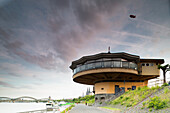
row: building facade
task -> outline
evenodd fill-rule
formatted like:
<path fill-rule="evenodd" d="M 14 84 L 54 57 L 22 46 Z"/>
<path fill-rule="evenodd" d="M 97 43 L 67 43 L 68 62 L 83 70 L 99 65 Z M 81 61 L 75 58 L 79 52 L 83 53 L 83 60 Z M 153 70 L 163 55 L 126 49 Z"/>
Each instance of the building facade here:
<path fill-rule="evenodd" d="M 137 88 L 138 87 L 147 86 L 149 78 L 150 79 L 152 79 L 160 76 L 160 70 L 156 67 L 160 64 L 164 64 L 164 59 L 141 59 L 140 56 L 130 54 L 122 52 L 123 53 L 101 53 L 89 56 L 85 56 L 75 61 L 73 61 L 70 67 L 73 71 L 73 81 L 78 83 L 90 85 L 94 85 L 95 100 L 98 101 L 103 101 L 107 100 L 112 97 L 119 94 L 119 93 L 124 92 L 130 89 L 133 90 Z"/>

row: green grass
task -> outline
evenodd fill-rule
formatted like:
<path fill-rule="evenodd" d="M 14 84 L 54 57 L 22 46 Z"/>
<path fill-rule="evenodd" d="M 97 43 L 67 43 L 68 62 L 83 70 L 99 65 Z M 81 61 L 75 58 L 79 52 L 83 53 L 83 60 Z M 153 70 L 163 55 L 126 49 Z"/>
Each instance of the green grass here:
<path fill-rule="evenodd" d="M 94 104 L 95 103 L 95 99 L 94 98 L 88 101 L 86 101 L 89 106 Z"/>
<path fill-rule="evenodd" d="M 62 113 L 64 113 L 70 110 L 74 107 L 76 106 L 74 104 L 70 104 L 72 105 L 61 112 Z"/>
<path fill-rule="evenodd" d="M 143 108 L 147 107 L 148 108 L 152 109 L 152 108 L 156 110 L 158 109 L 169 108 L 170 108 L 170 90 L 166 87 L 164 87 L 164 92 L 159 95 L 159 97 L 157 96 L 152 97 L 154 98 L 149 98 L 151 99 L 145 102 L 143 102 Z"/>
<path fill-rule="evenodd" d="M 104 106 L 105 107 L 100 107 L 106 109 L 113 110 L 122 111 L 120 109 L 116 108 L 115 108 Z"/>
<path fill-rule="evenodd" d="M 150 88 L 148 87 L 140 87 L 135 90 L 131 90 L 126 92 L 122 95 L 116 99 L 112 101 L 108 104 L 113 105 L 119 104 L 124 106 L 129 107 L 136 105 L 136 104 L 144 99 L 156 91 L 162 87 L 157 86 L 155 87 Z"/>

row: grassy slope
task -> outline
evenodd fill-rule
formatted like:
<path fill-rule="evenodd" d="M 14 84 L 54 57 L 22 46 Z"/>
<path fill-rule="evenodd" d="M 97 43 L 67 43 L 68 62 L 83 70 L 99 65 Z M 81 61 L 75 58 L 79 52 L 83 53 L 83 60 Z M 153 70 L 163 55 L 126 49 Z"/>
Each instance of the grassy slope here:
<path fill-rule="evenodd" d="M 125 92 L 126 93 L 122 95 L 116 99 L 108 103 L 109 106 L 121 108 L 124 107 L 125 109 L 129 107 L 134 106 L 138 103 L 145 99 L 145 98 L 149 96 L 153 93 L 157 91 L 159 91 L 157 90 L 163 87 L 156 86 L 158 87 L 154 87 L 150 88 L 146 87 L 139 88 L 136 90 Z M 168 88 L 164 88 L 164 93 L 163 93 L 159 96 L 161 99 L 162 100 L 166 100 L 167 103 L 167 107 L 170 108 L 170 90 Z"/>
<path fill-rule="evenodd" d="M 103 108 L 111 110 L 122 111 L 120 109 L 116 108 L 115 108 L 105 106 L 100 108 Z"/>

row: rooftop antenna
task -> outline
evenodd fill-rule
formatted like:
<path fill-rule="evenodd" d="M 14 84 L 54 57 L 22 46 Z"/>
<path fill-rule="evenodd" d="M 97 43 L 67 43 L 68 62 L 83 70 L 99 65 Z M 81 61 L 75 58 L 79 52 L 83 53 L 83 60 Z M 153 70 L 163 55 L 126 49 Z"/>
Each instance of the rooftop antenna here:
<path fill-rule="evenodd" d="M 108 48 L 108 53 L 110 53 L 110 45 Z"/>

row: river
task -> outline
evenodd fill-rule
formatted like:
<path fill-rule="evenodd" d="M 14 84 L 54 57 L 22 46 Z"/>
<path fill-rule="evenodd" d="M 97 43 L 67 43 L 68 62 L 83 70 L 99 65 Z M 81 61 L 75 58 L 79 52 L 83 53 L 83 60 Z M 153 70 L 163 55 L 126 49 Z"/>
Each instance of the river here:
<path fill-rule="evenodd" d="M 44 103 L 0 103 L 0 113 L 16 113 L 29 111 L 38 110 L 46 109 L 46 104 Z M 55 113 L 57 113 L 56 111 Z"/>

